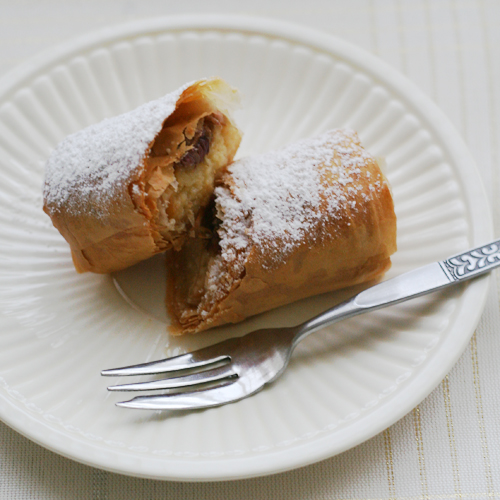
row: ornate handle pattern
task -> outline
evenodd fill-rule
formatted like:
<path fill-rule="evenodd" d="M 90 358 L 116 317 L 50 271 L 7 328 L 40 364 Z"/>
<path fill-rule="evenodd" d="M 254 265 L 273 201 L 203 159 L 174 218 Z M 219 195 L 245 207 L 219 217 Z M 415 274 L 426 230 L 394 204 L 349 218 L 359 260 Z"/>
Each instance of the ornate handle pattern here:
<path fill-rule="evenodd" d="M 486 246 L 477 248 L 450 258 L 441 262 L 450 278 L 454 280 L 460 280 L 467 276 L 474 274 L 479 274 L 487 271 L 499 265 L 500 261 L 500 239 Z"/>

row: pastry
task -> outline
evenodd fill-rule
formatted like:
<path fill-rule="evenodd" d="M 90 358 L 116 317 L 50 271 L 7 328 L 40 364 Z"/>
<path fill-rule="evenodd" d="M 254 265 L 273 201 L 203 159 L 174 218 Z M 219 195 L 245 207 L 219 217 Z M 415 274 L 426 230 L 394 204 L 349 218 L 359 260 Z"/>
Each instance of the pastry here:
<path fill-rule="evenodd" d="M 197 233 L 201 213 L 211 199 L 215 180 L 221 170 L 233 159 L 241 139 L 240 133 L 231 120 L 230 113 L 238 101 L 237 92 L 220 79 L 214 78 L 191 83 L 155 101 L 149 102 L 130 112 L 104 121 L 67 137 L 56 148 L 47 162 L 44 192 L 44 210 L 51 218 L 53 223 L 70 245 L 75 268 L 80 272 L 108 273 L 120 270 L 170 248 L 180 248 L 188 235 Z"/>
<path fill-rule="evenodd" d="M 305 297 L 357 284 L 380 277 L 391 265 L 390 256 L 396 249 L 396 219 L 390 187 L 376 159 L 362 147 L 355 132 L 348 130 L 332 130 L 316 138 L 304 140 L 279 150 L 233 162 L 217 183 L 213 200 L 204 212 L 197 238 L 188 238 L 179 252 L 170 252 L 167 303 L 173 322 L 172 334 L 195 333 L 217 325 L 240 321 L 247 317 Z"/>

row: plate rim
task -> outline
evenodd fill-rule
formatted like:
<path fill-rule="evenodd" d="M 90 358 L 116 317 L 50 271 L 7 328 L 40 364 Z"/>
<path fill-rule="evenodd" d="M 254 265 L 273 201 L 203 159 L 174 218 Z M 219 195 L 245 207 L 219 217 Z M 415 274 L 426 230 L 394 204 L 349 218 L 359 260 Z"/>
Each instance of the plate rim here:
<path fill-rule="evenodd" d="M 381 432 L 404 416 L 431 393 L 455 364 L 467 345 L 482 314 L 488 294 L 490 277 L 486 276 L 464 286 L 462 296 L 473 299 L 478 306 L 461 319 L 460 328 L 463 332 L 458 343 L 453 343 L 451 352 L 444 342 L 433 352 L 431 357 L 441 357 L 446 346 L 446 363 L 433 370 L 429 368 L 418 373 L 397 396 L 398 408 L 394 411 L 394 397 L 388 397 L 383 405 L 369 415 L 378 415 L 378 425 L 368 425 L 363 418 L 357 420 L 356 426 L 361 428 L 356 439 L 325 438 L 313 440 L 298 446 L 299 453 L 274 452 L 250 457 L 192 461 L 180 459 L 168 459 L 168 467 L 163 467 L 166 458 L 139 457 L 129 451 L 105 449 L 73 434 L 68 442 L 68 434 L 44 424 L 25 412 L 20 419 L 19 407 L 0 392 L 0 418 L 9 426 L 38 444 L 59 454 L 82 463 L 117 473 L 146 478 L 182 481 L 215 481 L 247 478 L 273 474 L 308 465 L 333 456 L 354 447 Z M 466 191 L 461 184 L 462 194 L 469 210 L 468 217 L 475 223 L 469 225 L 469 240 L 472 247 L 493 240 L 492 216 L 480 173 L 463 139 L 447 117 L 415 84 L 388 64 L 367 51 L 333 35 L 294 23 L 255 16 L 191 14 L 140 20 L 115 25 L 64 42 L 35 55 L 0 78 L 0 104 L 4 103 L 30 78 L 34 78 L 46 68 L 55 66 L 58 61 L 114 41 L 175 31 L 198 30 L 224 30 L 271 36 L 312 47 L 345 59 L 384 82 L 411 109 L 418 110 L 418 115 L 447 148 L 451 164 L 467 165 L 466 169 L 459 169 L 461 176 L 474 181 L 468 183 Z"/>

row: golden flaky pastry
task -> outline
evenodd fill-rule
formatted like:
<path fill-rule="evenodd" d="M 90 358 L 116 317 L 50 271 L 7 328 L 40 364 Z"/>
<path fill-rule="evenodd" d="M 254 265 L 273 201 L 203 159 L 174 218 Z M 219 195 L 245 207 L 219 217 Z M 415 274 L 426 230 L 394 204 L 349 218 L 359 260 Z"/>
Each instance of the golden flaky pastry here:
<path fill-rule="evenodd" d="M 232 160 L 241 140 L 241 135 L 230 119 L 230 113 L 238 101 L 237 92 L 220 79 L 214 78 L 189 84 L 170 94 L 141 106 L 130 112 L 102 122 L 69 136 L 59 144 L 47 162 L 44 192 L 44 210 L 51 218 L 53 223 L 70 245 L 75 267 L 80 272 L 108 273 L 122 269 L 172 247 L 179 248 L 188 234 L 194 235 L 198 229 L 200 213 L 210 200 L 218 172 Z"/>
<path fill-rule="evenodd" d="M 197 332 L 221 324 L 239 321 L 247 317 L 305 297 L 361 283 L 381 276 L 390 266 L 390 256 L 396 249 L 396 219 L 390 188 L 375 158 L 363 149 L 355 132 L 347 130 L 332 130 L 318 137 L 293 144 L 281 150 L 233 162 L 216 186 L 214 203 L 206 209 L 202 224 L 206 231 L 205 237 L 189 238 L 180 252 L 172 252 L 167 302 L 174 321 L 173 333 Z"/>

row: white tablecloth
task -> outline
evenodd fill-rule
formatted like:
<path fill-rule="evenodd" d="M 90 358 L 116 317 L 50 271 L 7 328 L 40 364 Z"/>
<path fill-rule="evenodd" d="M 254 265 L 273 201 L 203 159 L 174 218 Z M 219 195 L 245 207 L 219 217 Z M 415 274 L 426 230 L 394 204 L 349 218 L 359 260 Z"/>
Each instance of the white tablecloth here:
<path fill-rule="evenodd" d="M 264 478 L 218 483 L 178 483 L 138 479 L 101 471 L 63 458 L 34 444 L 0 422 L 0 499 L 180 499 L 367 499 L 473 499 L 500 498 L 500 363 L 500 319 L 497 286 L 494 282 L 482 320 L 460 361 L 432 394 L 402 420 L 371 440 L 341 455 L 302 469 Z M 500 0 L 255 0 L 251 2 L 215 0 L 126 0 L 20 0 L 15 2 L 0 0 L 0 77 L 35 53 L 73 37 L 102 27 L 136 19 L 185 13 L 228 13 L 268 17 L 301 23 L 346 39 L 370 51 L 391 64 L 419 85 L 447 114 L 467 142 L 483 176 L 494 213 L 496 235 L 500 234 Z"/>

